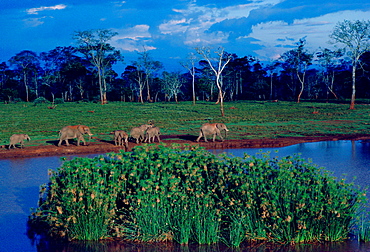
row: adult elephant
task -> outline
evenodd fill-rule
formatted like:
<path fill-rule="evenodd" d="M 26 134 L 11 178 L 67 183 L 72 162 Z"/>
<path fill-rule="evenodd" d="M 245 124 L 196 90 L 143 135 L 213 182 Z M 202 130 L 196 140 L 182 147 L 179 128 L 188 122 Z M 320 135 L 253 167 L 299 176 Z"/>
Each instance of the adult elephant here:
<path fill-rule="evenodd" d="M 148 129 L 153 127 L 151 126 L 153 125 L 146 124 L 140 125 L 142 126 L 132 128 L 130 132 L 130 137 L 136 139 L 136 143 L 138 143 L 142 141 L 144 141 L 145 134 Z"/>
<path fill-rule="evenodd" d="M 114 137 L 115 145 L 121 146 L 125 146 L 125 148 L 128 148 L 128 135 L 125 131 L 121 130 L 115 130 L 114 133 Z"/>
<path fill-rule="evenodd" d="M 146 137 L 144 142 L 146 142 L 150 143 L 155 141 L 155 139 L 156 137 L 159 143 L 160 141 L 160 128 L 158 127 L 151 127 L 153 128 L 149 128 L 146 132 Z"/>
<path fill-rule="evenodd" d="M 9 149 L 13 146 L 14 149 L 15 147 L 15 145 L 19 143 L 20 143 L 20 147 L 23 148 L 24 146 L 24 140 L 28 140 L 29 141 L 31 140 L 29 136 L 26 134 L 13 134 L 10 138 Z"/>
<path fill-rule="evenodd" d="M 197 141 L 198 143 L 202 136 L 203 137 L 204 137 L 205 142 L 208 142 L 206 136 L 209 135 L 213 135 L 213 142 L 215 142 L 216 135 L 217 136 L 219 136 L 223 142 L 224 141 L 224 137 L 223 139 L 221 132 L 223 129 L 225 132 L 225 139 L 227 136 L 227 131 L 229 131 L 224 123 L 206 123 L 201 126 L 199 136 L 196 141 Z"/>
<path fill-rule="evenodd" d="M 59 147 L 64 140 L 67 146 L 69 146 L 68 138 L 69 139 L 77 139 L 77 146 L 79 146 L 81 140 L 85 146 L 86 144 L 86 143 L 83 137 L 84 134 L 88 134 L 89 136 L 89 140 L 93 134 L 92 134 L 88 126 L 82 125 L 75 125 L 71 126 L 66 126 L 61 129 L 59 133 L 59 141 L 58 145 Z"/>

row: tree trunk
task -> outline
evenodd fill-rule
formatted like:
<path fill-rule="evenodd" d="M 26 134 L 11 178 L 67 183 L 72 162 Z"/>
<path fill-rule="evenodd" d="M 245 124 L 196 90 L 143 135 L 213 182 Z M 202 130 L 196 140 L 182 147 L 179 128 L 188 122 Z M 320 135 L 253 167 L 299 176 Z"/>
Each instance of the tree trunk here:
<path fill-rule="evenodd" d="M 102 84 L 101 71 L 99 67 L 97 68 L 98 72 L 98 79 L 99 87 L 100 97 L 101 103 L 103 106 L 104 102 L 103 89 Z"/>
<path fill-rule="evenodd" d="M 24 82 L 26 94 L 26 102 L 29 102 L 29 93 L 27 81 L 27 77 L 25 73 L 23 74 L 24 80 Z"/>
<path fill-rule="evenodd" d="M 351 98 L 350 109 L 354 109 L 355 107 L 355 98 L 356 88 L 355 84 L 356 80 L 356 63 L 353 63 L 352 70 L 352 93 Z"/>
<path fill-rule="evenodd" d="M 192 85 L 193 101 L 193 105 L 197 104 L 196 103 L 195 90 L 195 74 L 194 67 L 193 65 L 192 72 Z"/>
<path fill-rule="evenodd" d="M 149 78 L 146 79 L 147 93 L 147 101 L 150 102 L 151 102 L 150 90 L 149 85 Z"/>
<path fill-rule="evenodd" d="M 223 98 L 223 94 L 221 88 L 219 92 L 220 102 L 220 107 L 221 115 L 223 118 L 224 114 L 224 109 Z"/>

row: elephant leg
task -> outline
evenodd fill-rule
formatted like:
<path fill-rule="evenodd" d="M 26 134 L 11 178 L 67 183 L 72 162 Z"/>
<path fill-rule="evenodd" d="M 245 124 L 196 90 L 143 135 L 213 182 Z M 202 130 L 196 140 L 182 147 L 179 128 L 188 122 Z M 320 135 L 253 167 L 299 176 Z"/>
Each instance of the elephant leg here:
<path fill-rule="evenodd" d="M 215 142 L 216 137 L 217 133 L 213 134 L 213 142 Z"/>
<path fill-rule="evenodd" d="M 79 140 L 82 141 L 84 146 L 86 146 L 86 143 L 83 137 L 84 136 L 80 136 L 78 141 L 77 146 L 79 146 Z"/>
<path fill-rule="evenodd" d="M 220 136 L 222 143 L 224 140 L 224 139 L 220 131 L 219 138 Z"/>
<path fill-rule="evenodd" d="M 201 131 L 197 139 L 196 140 L 198 143 L 199 141 L 203 135 Z"/>

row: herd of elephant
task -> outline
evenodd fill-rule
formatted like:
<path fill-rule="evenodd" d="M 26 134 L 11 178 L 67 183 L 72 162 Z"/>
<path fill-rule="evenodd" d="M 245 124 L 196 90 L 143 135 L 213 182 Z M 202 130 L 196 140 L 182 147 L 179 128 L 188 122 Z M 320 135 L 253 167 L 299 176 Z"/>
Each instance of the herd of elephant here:
<path fill-rule="evenodd" d="M 155 137 L 159 143 L 160 141 L 160 128 L 150 124 L 144 124 L 140 126 L 132 128 L 129 135 L 125 131 L 121 130 L 116 130 L 110 134 L 114 134 L 114 141 L 115 145 L 120 146 L 124 146 L 128 149 L 128 142 L 130 136 L 136 143 L 145 142 L 150 143 L 155 141 Z M 88 135 L 90 140 L 92 135 L 89 127 L 84 125 L 74 125 L 72 126 L 66 126 L 62 128 L 59 132 L 59 139 L 58 146 L 62 146 L 61 145 L 64 140 L 67 146 L 70 146 L 68 140 L 73 139 L 77 139 L 77 146 L 79 146 L 81 141 L 85 146 L 86 144 L 83 136 Z M 221 139 L 221 141 L 225 141 L 220 131 L 225 131 L 225 138 L 228 130 L 225 124 L 221 123 L 206 123 L 201 126 L 198 138 L 196 140 L 198 143 L 202 136 L 207 143 L 207 136 L 212 135 L 213 137 L 213 143 L 218 135 Z M 13 134 L 10 138 L 9 149 L 13 147 L 14 149 L 16 144 L 19 144 L 22 149 L 24 146 L 24 140 L 30 140 L 30 137 L 26 134 Z"/>

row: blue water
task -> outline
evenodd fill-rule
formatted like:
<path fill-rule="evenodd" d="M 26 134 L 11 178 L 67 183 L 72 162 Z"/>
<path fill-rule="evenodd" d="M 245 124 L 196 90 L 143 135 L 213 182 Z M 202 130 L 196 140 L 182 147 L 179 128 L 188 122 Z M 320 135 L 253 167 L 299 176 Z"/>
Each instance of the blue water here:
<path fill-rule="evenodd" d="M 323 142 L 305 143 L 279 148 L 247 149 L 230 149 L 225 151 L 234 155 L 242 157 L 244 152 L 250 155 L 255 155 L 258 153 L 270 152 L 270 157 L 283 157 L 297 153 L 301 154 L 302 157 L 308 160 L 312 160 L 313 163 L 330 171 L 332 171 L 334 176 L 341 179 L 345 173 L 348 182 L 352 182 L 353 178 L 356 177 L 355 182 L 357 184 L 365 187 L 370 185 L 370 141 L 350 141 L 343 140 L 339 141 L 331 141 Z M 212 150 L 212 152 L 216 154 L 226 152 L 223 150 Z"/>
<path fill-rule="evenodd" d="M 38 249 L 26 235 L 26 224 L 27 218 L 30 213 L 30 208 L 37 206 L 39 186 L 48 182 L 48 170 L 57 168 L 61 165 L 60 157 L 41 157 L 36 158 L 0 160 L 0 252 L 21 251 L 47 251 Z M 227 152 L 237 156 L 243 156 L 243 153 L 254 155 L 259 152 L 265 152 L 270 151 L 270 157 L 282 157 L 296 153 L 300 153 L 303 158 L 310 158 L 314 164 L 324 167 L 328 170 L 333 171 L 335 177 L 342 177 L 342 174 L 347 174 L 348 181 L 351 182 L 353 177 L 357 176 L 356 183 L 362 186 L 368 186 L 370 182 L 370 141 L 335 141 L 331 142 L 323 142 L 299 144 L 281 148 L 247 149 L 235 149 L 227 150 Z M 225 151 L 219 150 L 212 150 L 213 153 L 219 153 Z M 357 246 L 355 251 L 367 251 L 358 248 Z"/>

